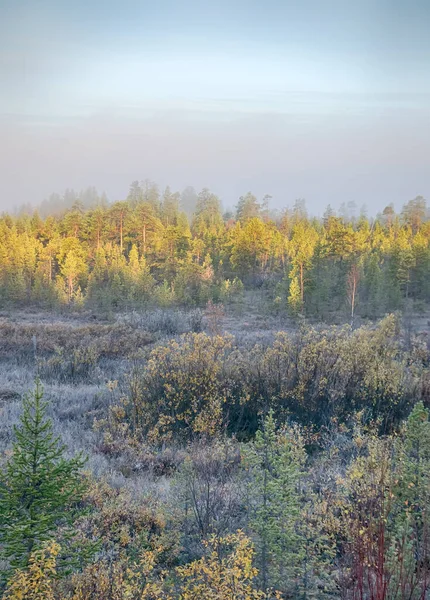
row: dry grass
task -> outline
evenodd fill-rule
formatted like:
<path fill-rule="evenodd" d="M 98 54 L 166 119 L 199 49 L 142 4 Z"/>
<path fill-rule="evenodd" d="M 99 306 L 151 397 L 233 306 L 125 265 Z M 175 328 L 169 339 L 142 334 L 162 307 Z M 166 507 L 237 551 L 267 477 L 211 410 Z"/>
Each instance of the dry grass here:
<path fill-rule="evenodd" d="M 88 468 L 96 474 L 107 476 L 118 485 L 139 485 L 138 481 L 147 481 L 147 470 L 140 465 L 125 464 L 124 458 L 107 455 L 100 451 L 100 434 L 93 430 L 93 420 L 106 417 L 112 397 L 106 386 L 109 381 L 118 380 L 118 394 L 126 391 L 126 375 L 137 351 L 149 349 L 160 340 L 198 329 L 208 331 L 210 325 L 203 311 L 183 311 L 173 309 L 148 311 L 141 313 L 130 312 L 118 315 L 110 322 L 99 320 L 89 313 L 73 315 L 25 311 L 0 314 L 0 455 L 13 442 L 13 426 L 18 423 L 22 396 L 32 388 L 36 374 L 40 376 L 44 385 L 56 433 L 60 435 L 71 452 L 82 451 L 89 457 Z M 233 307 L 226 306 L 219 327 L 221 333 L 233 333 L 239 346 L 251 346 L 257 342 L 264 346 L 270 344 L 277 330 L 294 330 L 298 324 L 284 316 L 277 316 L 267 311 L 263 295 L 254 292 L 245 294 L 242 305 Z M 415 331 L 425 330 L 428 320 L 423 315 L 412 323 Z M 160 457 L 161 463 L 167 457 Z"/>
<path fill-rule="evenodd" d="M 95 347 L 99 356 L 104 357 L 116 357 L 125 356 L 154 342 L 154 336 L 146 331 L 127 324 L 69 324 L 61 323 L 57 324 L 33 323 L 16 323 L 2 321 L 0 325 L 0 355 L 41 355 L 52 353 L 59 348 L 66 352 L 70 351 L 76 348 Z"/>

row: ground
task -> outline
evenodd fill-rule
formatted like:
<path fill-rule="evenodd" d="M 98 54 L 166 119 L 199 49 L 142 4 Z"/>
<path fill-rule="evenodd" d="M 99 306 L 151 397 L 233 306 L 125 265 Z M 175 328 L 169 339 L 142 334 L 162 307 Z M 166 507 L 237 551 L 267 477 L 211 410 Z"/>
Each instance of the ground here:
<path fill-rule="evenodd" d="M 105 417 L 113 397 L 107 386 L 108 381 L 118 381 L 117 396 L 126 388 L 125 376 L 138 350 L 144 355 L 156 344 L 170 337 L 192 331 L 202 330 L 211 333 L 227 332 L 235 336 L 239 344 L 270 343 L 277 331 L 295 329 L 299 323 L 288 316 L 270 313 L 261 292 L 247 293 L 242 303 L 223 308 L 184 310 L 175 309 L 132 311 L 102 316 L 90 311 L 68 312 L 51 312 L 34 310 L 4 311 L 0 313 L 0 452 L 10 447 L 13 439 L 13 426 L 17 424 L 21 408 L 21 397 L 33 387 L 35 377 L 39 374 L 44 385 L 46 398 L 50 403 L 49 413 L 53 420 L 56 433 L 60 435 L 71 452 L 83 451 L 89 458 L 87 467 L 97 475 L 106 475 L 117 485 L 135 485 L 124 476 L 121 461 L 100 451 L 100 434 L 93 429 L 94 419 Z M 428 336 L 430 314 L 414 314 L 409 320 L 410 331 Z"/>

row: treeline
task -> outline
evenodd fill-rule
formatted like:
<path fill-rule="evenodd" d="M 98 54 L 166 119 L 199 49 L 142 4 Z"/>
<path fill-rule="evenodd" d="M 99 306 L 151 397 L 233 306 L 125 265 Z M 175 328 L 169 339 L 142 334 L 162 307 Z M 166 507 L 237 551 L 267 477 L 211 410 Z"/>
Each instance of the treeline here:
<path fill-rule="evenodd" d="M 357 315 L 374 318 L 413 302 L 420 308 L 430 297 L 430 222 L 425 200 L 421 196 L 409 201 L 398 215 L 390 204 L 377 217 L 370 219 L 363 213 L 356 217 L 354 205 L 342 206 L 338 215 L 328 206 L 322 219 L 309 217 L 303 200 L 281 213 L 269 212 L 267 196 L 260 202 L 250 193 L 240 198 L 235 213 L 222 213 L 220 200 L 206 188 L 197 195 L 190 187 L 181 195 L 167 188 L 161 196 L 155 184 L 133 182 L 127 200 L 109 204 L 93 190 L 79 196 L 68 191 L 67 198 L 58 199 L 58 206 L 68 207 L 59 212 L 55 198 L 42 208 L 45 215 L 22 213 L 17 216 L 3 215 L 0 220 L 0 299 L 3 304 L 16 305 L 38 304 L 42 306 L 69 305 L 86 305 L 108 310 L 147 305 L 205 305 L 208 301 L 225 302 L 240 298 L 243 288 L 265 288 L 273 311 L 287 311 L 325 319 L 339 312 L 352 319 Z"/>

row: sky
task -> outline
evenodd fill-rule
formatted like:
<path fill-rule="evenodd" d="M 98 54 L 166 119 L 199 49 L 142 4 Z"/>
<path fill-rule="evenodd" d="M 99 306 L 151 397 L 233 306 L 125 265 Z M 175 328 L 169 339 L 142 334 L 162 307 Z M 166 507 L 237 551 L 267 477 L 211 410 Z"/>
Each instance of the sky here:
<path fill-rule="evenodd" d="M 239 196 L 250 190 L 260 197 L 270 193 L 274 209 L 293 203 L 296 198 L 305 198 L 312 213 L 321 215 L 326 205 L 352 201 L 374 213 L 392 201 L 398 207 L 417 195 L 430 196 L 430 4 L 427 0 L 219 0 L 215 2 L 195 0 L 0 0 L 0 210 L 28 202 L 36 204 L 53 192 L 96 186 L 114 200 L 126 197 L 130 181 L 147 178 L 179 190 L 189 185 L 208 187 L 220 196 L 225 206 L 234 206 Z"/>

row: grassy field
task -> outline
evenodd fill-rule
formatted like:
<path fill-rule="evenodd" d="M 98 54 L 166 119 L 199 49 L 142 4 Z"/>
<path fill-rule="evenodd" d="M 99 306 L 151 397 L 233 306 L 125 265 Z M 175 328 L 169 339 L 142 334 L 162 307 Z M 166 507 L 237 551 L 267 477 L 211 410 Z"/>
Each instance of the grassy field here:
<path fill-rule="evenodd" d="M 50 412 L 56 431 L 71 450 L 85 452 L 89 457 L 89 468 L 98 474 L 105 473 L 114 478 L 118 476 L 115 458 L 108 458 L 99 450 L 100 436 L 93 428 L 93 421 L 106 415 L 113 396 L 108 387 L 109 382 L 117 381 L 116 396 L 127 393 L 127 375 L 135 363 L 143 363 L 153 347 L 162 342 L 188 332 L 226 333 L 234 335 L 237 346 L 251 347 L 257 343 L 265 346 L 271 344 L 278 331 L 295 331 L 300 323 L 282 315 L 268 314 L 263 297 L 257 292 L 248 293 L 242 305 L 184 311 L 171 309 L 124 313 L 102 317 L 89 312 L 65 313 L 44 312 L 33 310 L 0 312 L 0 451 L 10 447 L 13 435 L 13 427 L 17 422 L 23 394 L 32 388 L 35 377 L 39 375 L 45 388 L 46 397 L 50 402 Z M 404 320 L 403 337 L 416 336 L 426 345 L 430 345 L 429 316 L 420 314 Z"/>

